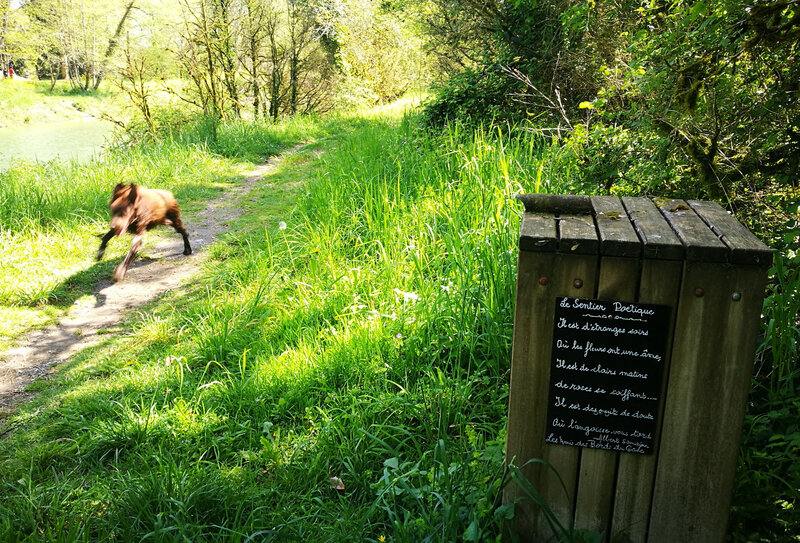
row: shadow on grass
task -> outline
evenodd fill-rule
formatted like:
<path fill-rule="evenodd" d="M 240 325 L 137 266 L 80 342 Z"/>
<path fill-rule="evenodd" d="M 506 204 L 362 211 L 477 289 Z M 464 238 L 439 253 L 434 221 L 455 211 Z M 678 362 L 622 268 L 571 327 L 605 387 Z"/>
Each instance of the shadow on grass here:
<path fill-rule="evenodd" d="M 80 298 L 87 295 L 97 294 L 98 300 L 96 306 L 103 305 L 104 297 L 96 293 L 103 287 L 111 283 L 111 273 L 118 263 L 115 259 L 95 263 L 88 268 L 79 271 L 62 281 L 52 288 L 46 296 L 47 304 L 64 309 L 71 306 Z"/>

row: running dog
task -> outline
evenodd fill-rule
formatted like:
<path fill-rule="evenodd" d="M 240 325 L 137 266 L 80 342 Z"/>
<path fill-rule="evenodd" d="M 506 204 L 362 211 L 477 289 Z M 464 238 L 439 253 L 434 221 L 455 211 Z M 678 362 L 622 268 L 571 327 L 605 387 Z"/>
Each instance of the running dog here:
<path fill-rule="evenodd" d="M 122 280 L 141 245 L 144 233 L 159 225 L 173 226 L 176 231 L 182 235 L 184 244 L 184 256 L 192 253 L 187 233 L 181 221 L 178 203 L 172 193 L 166 190 L 150 189 L 133 185 L 116 184 L 110 203 L 111 212 L 110 229 L 102 238 L 96 257 L 97 262 L 102 259 L 108 242 L 114 235 L 121 236 L 127 232 L 133 235 L 131 247 L 125 259 L 118 265 L 113 274 L 114 281 L 118 282 Z"/>

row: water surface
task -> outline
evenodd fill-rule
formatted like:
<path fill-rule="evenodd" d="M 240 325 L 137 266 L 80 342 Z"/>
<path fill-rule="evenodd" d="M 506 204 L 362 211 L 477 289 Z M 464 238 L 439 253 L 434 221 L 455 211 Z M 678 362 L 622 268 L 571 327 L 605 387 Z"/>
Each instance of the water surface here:
<path fill-rule="evenodd" d="M 114 127 L 112 123 L 92 118 L 32 125 L 0 128 L 0 170 L 5 169 L 20 159 L 45 162 L 56 158 L 86 162 L 95 157 L 100 157 Z"/>

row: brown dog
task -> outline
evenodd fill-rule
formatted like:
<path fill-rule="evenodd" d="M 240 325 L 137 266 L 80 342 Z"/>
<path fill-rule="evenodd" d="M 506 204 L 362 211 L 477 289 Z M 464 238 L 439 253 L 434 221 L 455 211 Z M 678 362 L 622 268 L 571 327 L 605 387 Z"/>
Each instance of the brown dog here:
<path fill-rule="evenodd" d="M 112 214 L 109 231 L 104 235 L 97 253 L 96 261 L 102 260 L 108 242 L 115 235 L 122 236 L 126 231 L 134 235 L 131 247 L 126 257 L 116 268 L 113 275 L 115 281 L 122 280 L 141 245 L 144 232 L 160 225 L 172 225 L 176 231 L 182 235 L 184 243 L 183 255 L 188 255 L 192 252 L 186 231 L 181 222 L 178 203 L 172 193 L 166 190 L 149 189 L 133 185 L 116 184 L 110 203 Z"/>

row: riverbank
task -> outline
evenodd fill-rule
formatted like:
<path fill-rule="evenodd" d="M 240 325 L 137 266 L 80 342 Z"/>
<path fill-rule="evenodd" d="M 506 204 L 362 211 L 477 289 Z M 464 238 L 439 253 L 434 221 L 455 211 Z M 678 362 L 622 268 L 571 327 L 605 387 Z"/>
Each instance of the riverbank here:
<path fill-rule="evenodd" d="M 102 85 L 98 91 L 88 93 L 72 90 L 66 81 L 59 81 L 52 90 L 50 81 L 28 81 L 5 78 L 0 80 L 0 129 L 25 125 L 80 119 L 88 117 L 99 118 L 116 110 L 114 94 L 108 85 Z"/>

